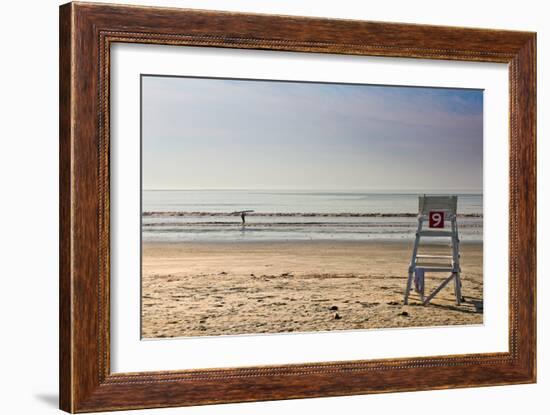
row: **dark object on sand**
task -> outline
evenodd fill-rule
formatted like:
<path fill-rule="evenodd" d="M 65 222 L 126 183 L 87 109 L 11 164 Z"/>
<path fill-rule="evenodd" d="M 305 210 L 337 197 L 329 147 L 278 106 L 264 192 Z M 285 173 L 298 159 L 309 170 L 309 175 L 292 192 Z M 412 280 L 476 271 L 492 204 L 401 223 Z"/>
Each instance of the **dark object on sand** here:
<path fill-rule="evenodd" d="M 336 320 L 340 320 L 342 317 L 337 313 L 334 314 L 334 319 Z"/>
<path fill-rule="evenodd" d="M 334 311 L 338 310 L 338 307 L 334 305 L 330 307 L 329 306 L 329 310 Z"/>
<path fill-rule="evenodd" d="M 403 311 L 398 315 L 408 317 L 409 315 L 409 313 L 407 311 Z"/>

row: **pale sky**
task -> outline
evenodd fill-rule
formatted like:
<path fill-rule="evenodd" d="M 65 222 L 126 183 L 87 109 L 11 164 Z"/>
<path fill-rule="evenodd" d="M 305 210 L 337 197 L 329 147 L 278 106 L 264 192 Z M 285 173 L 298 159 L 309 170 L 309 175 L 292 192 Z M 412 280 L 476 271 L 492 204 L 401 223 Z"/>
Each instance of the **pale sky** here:
<path fill-rule="evenodd" d="M 143 189 L 281 189 L 410 190 L 457 190 L 482 191 L 483 131 L 483 92 L 479 90 L 310 83 L 142 76 L 142 149 Z"/>

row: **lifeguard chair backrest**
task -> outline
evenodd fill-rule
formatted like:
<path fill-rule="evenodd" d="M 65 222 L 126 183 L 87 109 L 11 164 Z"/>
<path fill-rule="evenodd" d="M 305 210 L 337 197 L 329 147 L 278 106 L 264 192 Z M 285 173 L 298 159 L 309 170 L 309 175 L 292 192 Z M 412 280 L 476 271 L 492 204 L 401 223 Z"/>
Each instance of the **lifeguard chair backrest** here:
<path fill-rule="evenodd" d="M 457 210 L 457 195 L 420 195 L 419 198 L 419 213 L 423 215 L 428 215 L 430 211 L 444 211 L 448 214 L 456 214 Z"/>

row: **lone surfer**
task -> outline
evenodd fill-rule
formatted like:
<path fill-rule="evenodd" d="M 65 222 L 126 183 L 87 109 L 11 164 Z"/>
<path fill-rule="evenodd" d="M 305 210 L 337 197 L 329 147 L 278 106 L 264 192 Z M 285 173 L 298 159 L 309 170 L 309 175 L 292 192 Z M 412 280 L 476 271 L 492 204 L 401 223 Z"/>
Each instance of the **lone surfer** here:
<path fill-rule="evenodd" d="M 233 215 L 237 215 L 236 214 L 240 215 L 242 222 L 242 226 L 244 226 L 246 221 L 246 219 L 245 218 L 247 213 L 250 213 L 255 211 L 253 210 L 245 210 L 243 211 L 238 211 L 232 212 Z"/>

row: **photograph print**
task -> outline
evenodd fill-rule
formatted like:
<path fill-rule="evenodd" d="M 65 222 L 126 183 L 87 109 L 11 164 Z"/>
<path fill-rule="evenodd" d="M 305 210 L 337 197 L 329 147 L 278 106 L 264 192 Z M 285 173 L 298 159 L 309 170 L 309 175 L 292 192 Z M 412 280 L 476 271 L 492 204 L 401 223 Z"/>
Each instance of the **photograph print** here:
<path fill-rule="evenodd" d="M 429 87 L 141 75 L 141 244 L 141 337 L 145 339 L 254 334 L 316 332 L 483 324 L 483 90 Z"/>

